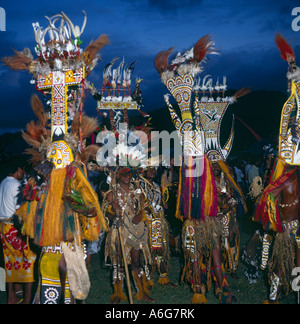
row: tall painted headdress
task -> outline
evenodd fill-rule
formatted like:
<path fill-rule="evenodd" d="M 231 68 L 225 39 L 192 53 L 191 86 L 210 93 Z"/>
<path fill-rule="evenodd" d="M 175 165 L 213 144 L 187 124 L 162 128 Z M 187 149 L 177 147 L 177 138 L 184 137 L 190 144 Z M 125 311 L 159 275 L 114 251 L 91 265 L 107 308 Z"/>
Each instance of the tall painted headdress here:
<path fill-rule="evenodd" d="M 223 77 L 223 83 L 219 83 L 219 78 L 213 85 L 213 78 L 209 75 L 205 75 L 202 80 L 198 75 L 204 71 L 201 66 L 208 54 L 217 54 L 213 47 L 214 43 L 208 34 L 199 40 L 196 45 L 182 55 L 179 52 L 174 59 L 168 62 L 168 57 L 172 54 L 173 48 L 158 54 L 155 60 L 155 65 L 161 77 L 162 82 L 164 83 L 174 98 L 180 109 L 181 116 L 178 116 L 175 110 L 169 102 L 169 95 L 165 95 L 165 100 L 169 108 L 172 119 L 177 130 L 182 138 L 182 143 L 187 145 L 184 152 L 188 155 L 195 155 L 206 153 L 210 161 L 226 160 L 232 147 L 234 135 L 234 122 L 233 122 L 230 136 L 223 148 L 220 143 L 220 131 L 222 119 L 229 105 L 235 102 L 237 98 L 246 94 L 250 90 L 246 89 L 242 89 L 238 91 L 232 96 L 226 96 L 227 85 L 226 77 Z M 185 143 L 183 137 L 184 132 L 186 132 Z M 197 132 L 197 136 L 193 136 L 195 131 Z"/>
<path fill-rule="evenodd" d="M 288 70 L 287 77 L 290 83 L 290 95 L 288 99 L 285 103 L 282 109 L 279 137 L 279 157 L 288 164 L 295 165 L 300 165 L 300 118 L 299 114 L 300 100 L 300 69 L 296 65 L 296 59 L 295 54 L 292 48 L 281 34 L 276 34 L 275 41 L 283 59 L 288 63 Z"/>
<path fill-rule="evenodd" d="M 169 58 L 172 53 L 174 48 L 170 48 L 169 50 L 160 52 L 155 59 L 155 66 L 160 75 L 161 80 L 175 99 L 180 109 L 180 117 L 172 106 L 169 101 L 169 95 L 165 95 L 165 100 L 168 106 L 173 123 L 179 135 L 184 152 L 185 156 L 203 156 L 204 152 L 204 145 L 205 141 L 203 131 L 198 117 L 199 111 L 192 103 L 193 89 L 195 85 L 195 78 L 202 70 L 200 64 L 208 53 L 213 53 L 213 41 L 212 43 L 207 35 L 206 37 L 200 39 L 194 47 L 183 54 L 178 53 L 175 59 L 169 62 Z"/>
<path fill-rule="evenodd" d="M 81 46 L 82 42 L 80 38 L 85 28 L 87 20 L 84 10 L 84 18 L 82 27 L 74 25 L 68 16 L 63 12 L 52 17 L 46 17 L 49 25 L 44 29 L 38 22 L 33 24 L 34 35 L 36 42 L 35 51 L 36 59 L 27 47 L 21 52 L 15 50 L 15 55 L 2 59 L 3 63 L 14 70 L 27 70 L 33 77 L 31 82 L 36 88 L 49 101 L 49 107 L 45 109 L 43 104 L 37 95 L 32 96 L 31 103 L 37 119 L 27 124 L 23 137 L 31 147 L 27 152 L 31 154 L 33 165 L 39 174 L 39 178 L 33 177 L 28 181 L 24 196 L 27 202 L 23 204 L 18 212 L 25 222 L 24 233 L 34 239 L 35 243 L 40 246 L 50 246 L 74 239 L 74 234 L 78 232 L 79 228 L 75 231 L 78 215 L 83 239 L 96 240 L 102 229 L 107 229 L 104 217 L 101 212 L 98 197 L 87 180 L 85 166 L 90 157 L 96 155 L 98 147 L 85 145 L 85 140 L 97 127 L 97 119 L 86 116 L 83 111 L 83 102 L 86 78 L 96 65 L 99 58 L 98 52 L 109 42 L 107 35 L 102 35 L 82 50 Z M 84 217 L 91 213 L 93 217 Z"/>
<path fill-rule="evenodd" d="M 206 75 L 201 79 L 198 75 L 203 72 L 202 65 L 205 61 L 208 54 L 217 54 L 214 48 L 214 43 L 208 34 L 199 40 L 194 46 L 183 54 L 178 53 L 175 58 L 169 62 L 169 58 L 174 48 L 161 52 L 155 57 L 155 66 L 160 75 L 162 81 L 166 86 L 176 101 L 180 111 L 179 116 L 169 101 L 169 95 L 165 95 L 165 100 L 168 106 L 172 120 L 179 135 L 183 149 L 184 157 L 192 157 L 201 161 L 198 165 L 198 172 L 194 172 L 188 177 L 195 178 L 202 176 L 202 186 L 199 192 L 203 192 L 202 202 L 202 206 L 210 206 L 210 208 L 203 208 L 203 213 L 214 215 L 216 202 L 212 197 L 216 197 L 216 192 L 214 186 L 214 180 L 208 162 L 218 162 L 224 170 L 228 173 L 225 163 L 232 147 L 234 135 L 234 122 L 233 122 L 230 137 L 223 148 L 220 143 L 220 131 L 222 119 L 229 105 L 235 102 L 237 98 L 244 95 L 249 92 L 249 89 L 241 89 L 232 96 L 226 96 L 227 85 L 225 76 L 221 85 L 218 79 L 214 86 L 212 76 Z M 204 199 L 204 192 L 210 190 L 211 194 Z M 191 209 L 189 206 L 190 211 L 185 213 L 191 215 Z M 205 200 L 209 202 L 211 199 L 211 203 L 205 204 Z M 186 181 L 191 183 L 191 179 Z M 195 197 L 194 192 L 191 196 Z"/>
<path fill-rule="evenodd" d="M 195 78 L 202 70 L 201 64 L 205 59 L 208 54 L 215 53 L 213 46 L 215 46 L 208 35 L 199 40 L 196 45 L 182 55 L 179 53 L 173 60 L 169 61 L 169 58 L 173 51 L 173 48 L 159 53 L 156 57 L 154 63 L 162 81 L 176 101 L 179 107 L 180 113 L 179 115 L 169 101 L 169 94 L 164 97 L 168 107 L 172 121 L 178 133 L 182 147 L 183 156 L 183 160 L 179 182 L 177 209 L 177 217 L 181 219 L 185 218 L 190 219 L 200 219 L 204 220 L 209 216 L 217 216 L 217 193 L 210 164 L 205 153 L 205 136 L 203 128 L 200 122 L 200 115 L 199 108 L 193 96 L 195 84 Z"/>

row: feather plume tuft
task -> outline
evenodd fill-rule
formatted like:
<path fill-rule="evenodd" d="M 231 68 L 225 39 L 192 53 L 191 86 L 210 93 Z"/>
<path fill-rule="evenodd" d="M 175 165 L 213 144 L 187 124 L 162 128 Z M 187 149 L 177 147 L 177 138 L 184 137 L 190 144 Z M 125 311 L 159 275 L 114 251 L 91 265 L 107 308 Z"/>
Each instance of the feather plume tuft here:
<path fill-rule="evenodd" d="M 199 40 L 198 41 L 194 47 L 194 59 L 196 62 L 200 62 L 209 54 L 215 53 L 214 44 L 215 43 L 211 40 L 211 36 L 209 34 L 205 36 L 204 36 Z"/>
<path fill-rule="evenodd" d="M 15 55 L 7 57 L 4 57 L 1 61 L 4 65 L 8 66 L 13 70 L 17 71 L 22 70 L 28 70 L 30 67 L 31 62 L 32 64 L 32 59 L 28 57 L 22 53 L 18 51 L 14 50 L 15 54 Z"/>
<path fill-rule="evenodd" d="M 158 53 L 155 59 L 154 63 L 156 68 L 159 73 L 160 74 L 161 74 L 165 71 L 168 66 L 168 60 L 170 56 L 174 49 L 174 47 L 171 47 L 169 50 Z"/>
<path fill-rule="evenodd" d="M 295 56 L 294 52 L 292 48 L 281 34 L 277 33 L 275 36 L 275 42 L 281 54 L 282 59 L 288 62 L 288 63 L 295 62 Z"/>
<path fill-rule="evenodd" d="M 43 155 L 36 149 L 32 148 L 26 148 L 24 152 L 25 154 L 30 156 L 29 161 L 33 166 L 35 166 L 42 162 L 44 159 Z"/>
<path fill-rule="evenodd" d="M 251 89 L 249 88 L 241 88 L 241 89 L 237 91 L 234 95 L 235 100 L 236 99 L 244 96 L 250 93 L 251 91 Z"/>
<path fill-rule="evenodd" d="M 89 117 L 83 114 L 82 118 L 82 122 L 80 122 L 80 113 L 76 113 L 73 120 L 71 127 L 71 129 L 72 133 L 77 135 L 78 137 L 80 133 L 81 130 L 82 137 L 85 138 L 89 137 L 97 128 L 98 126 L 98 122 L 97 118 L 95 118 Z"/>
<path fill-rule="evenodd" d="M 30 134 L 24 131 L 22 131 L 22 138 L 31 146 L 35 148 L 39 148 L 41 146 L 41 142 L 40 141 L 33 138 L 32 138 Z"/>
<path fill-rule="evenodd" d="M 110 43 L 110 41 L 107 35 L 106 34 L 102 34 L 96 41 L 90 43 L 86 49 L 85 50 L 83 55 L 84 57 L 85 63 L 88 65 L 92 64 L 93 61 L 96 57 L 98 53 L 102 48 Z"/>
<path fill-rule="evenodd" d="M 33 111 L 35 115 L 38 119 L 39 120 L 42 127 L 45 127 L 49 118 L 48 119 L 48 114 L 47 114 L 41 101 L 37 95 L 33 95 L 31 98 L 31 106 Z"/>
<path fill-rule="evenodd" d="M 96 155 L 98 151 L 101 148 L 97 145 L 88 145 L 83 151 L 80 157 L 81 161 L 85 164 L 91 160 L 96 160 Z"/>

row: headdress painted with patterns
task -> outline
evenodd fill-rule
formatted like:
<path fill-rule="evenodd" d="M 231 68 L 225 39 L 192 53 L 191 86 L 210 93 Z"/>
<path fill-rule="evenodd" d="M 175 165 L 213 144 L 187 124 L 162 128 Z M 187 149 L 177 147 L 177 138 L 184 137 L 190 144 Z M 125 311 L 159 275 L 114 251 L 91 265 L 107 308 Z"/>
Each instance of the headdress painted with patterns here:
<path fill-rule="evenodd" d="M 299 148 L 300 142 L 300 118 L 299 114 L 300 100 L 300 68 L 296 66 L 296 59 L 295 54 L 292 48 L 281 34 L 276 34 L 275 39 L 276 44 L 280 52 L 281 56 L 289 65 L 289 70 L 287 74 L 287 77 L 290 82 L 290 96 L 284 105 L 282 110 L 279 137 L 279 157 L 289 164 L 294 165 L 300 165 L 300 152 Z"/>
<path fill-rule="evenodd" d="M 205 139 L 199 116 L 199 109 L 192 103 L 193 97 L 193 89 L 195 85 L 195 79 L 196 75 L 202 72 L 201 65 L 207 54 L 214 53 L 213 44 L 209 36 L 205 36 L 198 41 L 194 47 L 184 53 L 183 55 L 179 54 L 169 63 L 169 58 L 174 48 L 161 52 L 155 58 L 155 66 L 160 75 L 161 80 L 166 86 L 178 104 L 180 111 L 179 117 L 169 101 L 169 95 L 165 95 L 165 99 L 173 122 L 177 131 L 182 145 L 186 165 L 182 165 L 179 181 L 179 187 L 176 216 L 177 218 L 200 219 L 204 220 L 208 217 L 215 217 L 217 214 L 217 194 L 212 172 L 209 162 L 205 154 Z"/>
<path fill-rule="evenodd" d="M 193 112 L 196 116 L 199 111 L 192 111 L 193 108 L 191 104 L 193 89 L 196 75 L 202 71 L 200 65 L 208 53 L 214 53 L 213 47 L 214 43 L 211 41 L 209 36 L 205 36 L 199 40 L 193 48 L 187 51 L 182 55 L 179 53 L 173 61 L 169 62 L 169 58 L 172 53 L 174 48 L 159 53 L 155 59 L 155 66 L 160 75 L 162 81 L 175 99 L 180 109 L 180 117 L 179 117 L 169 101 L 169 95 L 165 95 L 165 100 L 168 106 L 172 120 L 178 133 L 186 156 L 203 156 L 204 152 L 204 134 L 198 119 L 193 119 Z"/>
<path fill-rule="evenodd" d="M 101 211 L 98 197 L 88 181 L 86 175 L 85 163 L 95 154 L 100 147 L 91 145 L 86 147 L 83 140 L 97 129 L 97 120 L 83 115 L 83 102 L 85 79 L 95 66 L 99 58 L 98 51 L 108 43 L 108 37 L 103 35 L 93 42 L 83 51 L 80 46 L 82 42 L 80 38 L 86 24 L 86 15 L 84 11 L 84 21 L 82 27 L 74 26 L 68 16 L 63 12 L 50 18 L 46 17 L 49 26 L 44 30 L 37 22 L 33 24 L 36 43 L 35 51 L 38 57 L 35 59 L 28 48 L 20 52 L 16 51 L 14 56 L 4 58 L 2 62 L 14 70 L 28 70 L 33 76 L 32 84 L 35 84 L 38 91 L 49 97 L 50 108 L 47 112 L 37 94 L 31 97 L 31 106 L 38 120 L 27 124 L 23 137 L 32 147 L 26 151 L 32 156 L 32 161 L 38 173 L 43 176 L 43 183 L 38 183 L 39 176 L 31 176 L 24 191 L 25 201 L 17 212 L 24 222 L 23 233 L 34 239 L 34 243 L 40 246 L 52 246 L 63 241 L 73 241 L 76 234 L 78 241 L 85 239 L 91 241 L 96 240 L 103 229 L 107 230 L 107 226 Z"/>
<path fill-rule="evenodd" d="M 80 38 L 85 28 L 87 20 L 86 14 L 83 10 L 84 18 L 82 27 L 75 26 L 67 15 L 63 12 L 50 18 L 46 16 L 48 23 L 47 28 L 43 29 L 38 22 L 32 24 L 36 41 L 35 52 L 38 58 L 34 59 L 30 50 L 26 48 L 21 52 L 15 50 L 15 55 L 2 59 L 3 63 L 14 70 L 28 70 L 33 76 L 32 83 L 36 85 L 36 89 L 44 95 L 49 97 L 50 111 L 46 111 L 36 94 L 32 99 L 32 108 L 39 121 L 30 122 L 23 133 L 24 139 L 35 148 L 30 151 L 34 160 L 46 157 L 54 163 L 56 168 L 65 167 L 75 160 L 77 155 L 84 160 L 89 155 L 88 151 L 95 153 L 96 148 L 87 150 L 83 144 L 84 138 L 90 135 L 97 128 L 97 120 L 83 115 L 83 102 L 85 79 L 96 65 L 99 58 L 98 51 L 110 42 L 106 35 L 102 35 L 95 41 L 90 43 L 84 51 L 79 47 L 82 43 Z"/>
<path fill-rule="evenodd" d="M 179 53 L 171 62 L 167 61 L 173 50 L 171 47 L 168 51 L 160 52 L 155 59 L 155 65 L 157 70 L 160 74 L 161 79 L 175 99 L 180 109 L 181 116 L 178 116 L 175 110 L 169 102 L 169 95 L 165 95 L 165 100 L 168 106 L 172 120 L 184 146 L 184 154 L 190 156 L 200 156 L 206 153 L 210 161 L 226 160 L 232 146 L 234 134 L 234 124 L 229 139 L 222 149 L 220 142 L 220 131 L 221 121 L 229 104 L 233 103 L 239 97 L 246 94 L 249 90 L 247 89 L 241 89 L 232 97 L 225 96 L 225 91 L 227 90 L 226 77 L 223 78 L 223 84 L 219 84 L 219 79 L 213 87 L 211 76 L 205 75 L 200 85 L 201 80 L 197 75 L 204 71 L 201 66 L 208 54 L 216 54 L 214 47 L 214 43 L 208 34 L 199 40 L 194 47 L 187 51 L 182 55 Z"/>

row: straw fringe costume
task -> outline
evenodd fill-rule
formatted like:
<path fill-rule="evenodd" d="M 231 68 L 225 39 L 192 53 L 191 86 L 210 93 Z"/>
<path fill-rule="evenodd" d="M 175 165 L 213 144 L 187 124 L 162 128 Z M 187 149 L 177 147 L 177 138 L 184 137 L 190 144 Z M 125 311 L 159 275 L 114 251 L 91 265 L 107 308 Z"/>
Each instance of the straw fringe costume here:
<path fill-rule="evenodd" d="M 128 299 L 123 292 L 123 284 L 125 276 L 124 269 L 124 261 L 120 244 L 120 238 L 118 230 L 118 226 L 121 226 L 121 228 L 125 249 L 125 255 L 127 264 L 131 264 L 131 257 L 130 253 L 132 249 L 141 251 L 142 259 L 143 259 L 139 274 L 132 272 L 135 280 L 137 292 L 135 296 L 136 300 L 141 300 L 143 296 L 143 291 L 149 294 L 150 269 L 152 262 L 151 254 L 148 239 L 148 228 L 146 222 L 147 220 L 145 214 L 141 222 L 136 225 L 132 221 L 133 218 L 141 208 L 141 192 L 137 193 L 132 183 L 128 194 L 117 184 L 115 189 L 114 189 L 120 204 L 124 208 L 123 211 L 122 224 L 117 224 L 112 220 L 109 231 L 107 235 L 105 249 L 105 257 L 110 259 L 111 266 L 113 271 L 112 278 L 112 282 L 114 289 L 114 293 L 111 297 L 111 302 L 116 298 L 120 298 L 120 301 L 124 301 Z M 111 214 L 107 217 L 114 219 L 114 212 L 111 206 L 111 202 L 107 200 L 107 196 L 112 192 L 108 191 L 105 195 L 102 206 L 102 211 L 104 215 Z M 142 286 L 139 286 L 139 280 L 137 280 L 136 276 L 142 279 Z"/>
<path fill-rule="evenodd" d="M 59 267 L 63 254 L 62 242 L 67 242 L 67 247 L 76 250 L 84 239 L 92 241 L 97 239 L 101 231 L 108 229 L 101 211 L 97 196 L 87 179 L 85 165 L 90 158 L 95 156 L 99 147 L 93 145 L 86 147 L 84 140 L 97 128 L 97 120 L 83 115 L 83 102 L 85 82 L 86 78 L 96 65 L 99 58 L 98 51 L 109 42 L 107 35 L 102 35 L 95 41 L 90 43 L 84 52 L 80 47 L 81 43 L 80 37 L 85 27 L 87 19 L 85 12 L 82 27 L 74 26 L 68 16 L 63 12 L 52 17 L 47 17 L 49 25 L 45 30 L 37 23 L 33 24 L 35 39 L 37 43 L 35 50 L 38 58 L 34 59 L 28 47 L 21 52 L 16 51 L 14 56 L 4 58 L 2 62 L 14 70 L 28 70 L 33 76 L 32 82 L 38 91 L 48 98 L 51 104 L 47 112 L 37 95 L 32 96 L 31 105 L 38 120 L 28 123 L 22 137 L 32 148 L 26 150 L 31 157 L 31 161 L 35 169 L 35 174 L 28 181 L 23 194 L 26 201 L 16 213 L 23 222 L 22 233 L 32 238 L 36 244 L 42 248 L 39 272 L 41 277 L 39 291 L 36 297 L 36 303 L 59 303 L 65 294 L 65 302 L 70 302 L 70 294 L 68 290 L 68 276 L 64 279 L 60 278 Z M 83 299 L 87 298 L 79 295 L 73 298 Z M 67 260 L 67 272 L 71 269 Z M 60 20 L 60 27 L 54 26 Z M 45 40 L 47 35 L 50 40 Z"/>

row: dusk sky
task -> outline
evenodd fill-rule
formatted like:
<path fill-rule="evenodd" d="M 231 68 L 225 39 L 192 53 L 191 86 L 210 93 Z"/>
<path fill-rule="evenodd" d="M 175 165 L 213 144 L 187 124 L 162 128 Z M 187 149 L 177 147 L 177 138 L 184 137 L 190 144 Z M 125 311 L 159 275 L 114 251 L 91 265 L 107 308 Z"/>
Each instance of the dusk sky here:
<path fill-rule="evenodd" d="M 238 89 L 249 86 L 254 90 L 278 90 L 286 92 L 287 86 L 286 73 L 288 64 L 282 60 L 274 41 L 275 34 L 279 31 L 293 46 L 297 58 L 300 53 L 300 31 L 293 31 L 292 22 L 298 16 L 292 16 L 292 10 L 296 7 L 300 7 L 300 2 L 293 0 L 262 0 L 258 1 L 240 0 L 131 0 L 49 1 L 19 1 L 0 1 L 0 6 L 6 11 L 6 31 L 0 31 L 0 57 L 12 55 L 14 49 L 21 51 L 26 47 L 30 48 L 33 54 L 35 44 L 32 23 L 38 21 L 42 27 L 47 27 L 45 16 L 50 16 L 64 11 L 75 25 L 82 25 L 83 19 L 82 9 L 87 13 L 87 26 L 81 38 L 83 49 L 101 34 L 108 34 L 111 43 L 100 52 L 102 59 L 88 78 L 100 90 L 104 66 L 116 56 L 124 56 L 127 63 L 136 60 L 133 80 L 138 77 L 142 78 L 141 88 L 144 100 L 144 111 L 150 111 L 164 107 L 163 95 L 168 91 L 161 82 L 154 65 L 154 59 L 158 52 L 174 46 L 176 51 L 182 52 L 192 47 L 203 35 L 210 34 L 220 55 L 211 56 L 204 66 L 206 74 L 212 75 L 215 80 L 227 76 L 228 88 Z M 29 102 L 32 94 L 37 92 L 30 83 L 31 77 L 27 71 L 21 72 L 12 71 L 1 65 L 0 70 L 0 93 L 1 97 L 0 110 L 0 134 L 6 131 L 17 131 L 23 128 L 33 117 Z M 86 110 L 89 115 L 96 115 L 96 100 L 87 100 Z"/>

